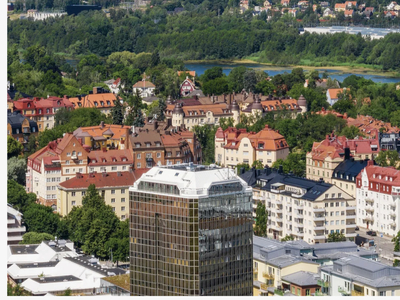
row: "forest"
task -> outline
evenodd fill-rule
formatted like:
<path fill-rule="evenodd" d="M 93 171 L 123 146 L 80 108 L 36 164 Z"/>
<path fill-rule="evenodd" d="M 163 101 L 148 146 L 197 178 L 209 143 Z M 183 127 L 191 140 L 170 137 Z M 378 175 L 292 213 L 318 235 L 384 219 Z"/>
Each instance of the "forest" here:
<path fill-rule="evenodd" d="M 310 61 L 317 66 L 325 66 L 336 63 L 354 64 L 373 67 L 380 70 L 400 71 L 400 34 L 392 33 L 381 39 L 373 40 L 361 36 L 341 33 L 331 34 L 299 34 L 299 25 L 284 17 L 266 22 L 266 15 L 254 16 L 250 13 L 241 14 L 236 10 L 228 10 L 218 13 L 208 9 L 206 1 L 196 7 L 176 15 L 167 14 L 168 10 L 162 6 L 133 11 L 110 9 L 110 18 L 103 12 L 84 12 L 76 16 L 68 16 L 40 21 L 20 20 L 8 21 L 8 48 L 15 46 L 22 53 L 29 47 L 35 45 L 43 46 L 50 53 L 72 57 L 95 54 L 102 58 L 106 57 L 115 52 L 152 53 L 158 50 L 161 59 L 200 60 L 241 59 L 250 57 L 256 61 L 284 65 Z"/>

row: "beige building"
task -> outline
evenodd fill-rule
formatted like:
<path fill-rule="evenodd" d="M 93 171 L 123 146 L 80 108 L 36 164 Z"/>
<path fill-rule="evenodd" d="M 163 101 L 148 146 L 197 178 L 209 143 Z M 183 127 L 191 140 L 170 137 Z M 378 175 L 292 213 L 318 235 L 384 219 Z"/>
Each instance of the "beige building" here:
<path fill-rule="evenodd" d="M 313 180 L 318 180 L 322 178 L 324 182 L 332 183 L 333 172 L 346 157 L 352 157 L 357 160 L 373 159 L 379 153 L 380 147 L 378 138 L 370 139 L 359 138 L 350 140 L 343 136 L 338 136 L 333 133 L 326 136 L 325 140 L 318 142 L 314 142 L 311 152 L 307 153 L 306 158 L 306 178 Z M 346 150 L 347 147 L 350 150 Z"/>
<path fill-rule="evenodd" d="M 59 184 L 58 188 L 57 207 L 59 212 L 63 217 L 71 211 L 74 206 L 80 206 L 89 186 L 93 183 L 103 198 L 106 204 L 111 206 L 116 215 L 122 220 L 128 218 L 129 214 L 129 194 L 128 189 L 142 174 L 148 171 L 148 169 L 141 169 L 128 172 L 97 173 L 83 174 L 78 173 L 75 177 Z"/>
<path fill-rule="evenodd" d="M 262 201 L 265 204 L 268 214 L 267 236 L 276 239 L 281 239 L 288 235 L 293 237 L 296 240 L 303 240 L 309 243 L 325 243 L 330 233 L 336 232 L 343 233 L 347 240 L 354 240 L 356 234 L 355 230 L 356 224 L 356 204 L 355 199 L 336 186 L 331 184 L 313 181 L 303 178 L 282 174 L 282 170 L 277 170 L 266 168 L 263 170 L 250 170 L 240 175 L 240 177 L 253 187 L 253 216 L 255 217 L 256 202 Z"/>
<path fill-rule="evenodd" d="M 264 165 L 271 166 L 277 159 L 285 159 L 289 153 L 289 147 L 284 137 L 277 132 L 267 126 L 257 133 L 251 132 L 247 132 L 246 129 L 238 129 L 230 127 L 224 131 L 223 131 L 221 127 L 217 130 L 215 137 L 215 162 L 221 165 L 234 168 L 237 164 L 246 163 L 251 166 L 254 161 L 259 161 Z"/>

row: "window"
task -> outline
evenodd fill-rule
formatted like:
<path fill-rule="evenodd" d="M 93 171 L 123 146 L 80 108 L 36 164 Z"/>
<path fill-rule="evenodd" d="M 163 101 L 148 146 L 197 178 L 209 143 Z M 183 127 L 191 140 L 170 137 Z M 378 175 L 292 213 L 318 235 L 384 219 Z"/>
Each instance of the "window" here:
<path fill-rule="evenodd" d="M 111 198 L 111 203 L 115 203 L 115 198 Z"/>
<path fill-rule="evenodd" d="M 121 206 L 121 211 L 125 211 L 125 206 L 123 206 L 122 208 Z"/>
<path fill-rule="evenodd" d="M 74 196 L 76 195 L 76 192 L 73 192 L 71 193 L 73 197 Z"/>
<path fill-rule="evenodd" d="M 84 191 L 82 191 L 82 196 L 85 196 L 86 192 Z"/>
<path fill-rule="evenodd" d="M 161 153 L 157 153 L 156 156 L 157 158 L 161 158 Z"/>
<path fill-rule="evenodd" d="M 385 296 L 385 291 L 380 291 L 379 297 L 380 296 Z"/>
<path fill-rule="evenodd" d="M 310 294 L 310 289 L 306 289 L 306 296 L 309 296 Z"/>
<path fill-rule="evenodd" d="M 125 189 L 121 189 L 121 194 L 125 194 Z"/>
<path fill-rule="evenodd" d="M 117 169 L 116 165 L 115 167 L 114 165 L 111 169 L 113 170 L 111 171 L 116 171 Z"/>
<path fill-rule="evenodd" d="M 121 198 L 121 202 L 124 203 L 125 202 L 125 198 Z"/>
<path fill-rule="evenodd" d="M 73 207 L 74 206 L 76 205 L 76 201 L 72 201 L 71 203 Z"/>
<path fill-rule="evenodd" d="M 340 203 L 338 202 L 336 202 L 336 207 L 339 207 Z"/>
<path fill-rule="evenodd" d="M 137 163 L 137 168 L 141 168 L 141 163 Z"/>
<path fill-rule="evenodd" d="M 65 173 L 68 174 L 69 173 L 69 169 L 65 169 Z"/>
<path fill-rule="evenodd" d="M 111 194 L 115 194 L 115 190 L 111 190 Z"/>
<path fill-rule="evenodd" d="M 115 207 L 112 208 L 113 212 L 115 212 Z"/>

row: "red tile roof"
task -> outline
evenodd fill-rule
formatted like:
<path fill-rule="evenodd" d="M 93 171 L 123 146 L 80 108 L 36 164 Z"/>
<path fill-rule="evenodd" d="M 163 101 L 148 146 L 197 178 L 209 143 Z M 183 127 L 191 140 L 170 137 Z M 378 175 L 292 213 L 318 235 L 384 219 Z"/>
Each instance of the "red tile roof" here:
<path fill-rule="evenodd" d="M 360 173 L 356 178 L 357 188 L 361 188 L 361 179 L 363 174 L 367 175 L 369 183 L 368 184 L 368 190 L 388 194 L 392 193 L 391 188 L 393 186 L 400 187 L 400 171 L 395 169 L 394 167 L 382 167 L 373 165 L 371 161 Z"/>
<path fill-rule="evenodd" d="M 150 169 L 140 169 L 130 172 L 119 172 L 103 173 L 99 173 L 95 172 L 90 174 L 81 174 L 77 173 L 76 177 L 60 183 L 60 186 L 65 189 L 87 189 L 90 184 L 95 184 L 96 188 L 117 187 L 127 187 L 132 186 L 134 182 L 140 178 L 142 174 L 148 171 Z"/>
<path fill-rule="evenodd" d="M 154 87 L 155 89 L 155 85 L 149 81 L 144 80 L 140 80 L 142 81 L 139 81 L 133 85 L 133 88 L 149 88 Z"/>

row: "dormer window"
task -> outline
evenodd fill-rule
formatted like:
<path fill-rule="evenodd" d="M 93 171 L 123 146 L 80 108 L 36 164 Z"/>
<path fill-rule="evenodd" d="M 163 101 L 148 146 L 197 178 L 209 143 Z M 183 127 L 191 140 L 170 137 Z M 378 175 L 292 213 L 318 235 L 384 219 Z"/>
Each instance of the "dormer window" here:
<path fill-rule="evenodd" d="M 135 146 L 136 144 L 136 148 L 140 148 L 140 143 L 136 143 Z"/>
<path fill-rule="evenodd" d="M 258 145 L 258 149 L 264 149 L 264 143 L 259 143 Z"/>
<path fill-rule="evenodd" d="M 92 161 L 91 159 L 91 163 L 96 163 L 96 160 L 94 158 Z"/>
<path fill-rule="evenodd" d="M 78 105 L 80 107 L 83 105 L 79 102 Z M 97 105 L 96 104 L 96 106 L 97 106 Z"/>
<path fill-rule="evenodd" d="M 60 100 L 59 102 L 58 100 L 57 105 L 60 106 L 61 104 Z"/>
<path fill-rule="evenodd" d="M 111 102 L 110 104 L 110 101 L 107 101 L 107 105 L 110 106 Z"/>
<path fill-rule="evenodd" d="M 42 110 L 40 108 L 39 110 L 39 114 L 42 114 Z"/>
<path fill-rule="evenodd" d="M 48 107 L 46 110 L 46 113 L 50 113 L 50 109 Z"/>
<path fill-rule="evenodd" d="M 96 102 L 95 100 L 94 104 L 97 108 L 98 105 L 97 100 Z"/>
<path fill-rule="evenodd" d="M 116 100 L 113 100 L 113 104 L 116 105 Z"/>
<path fill-rule="evenodd" d="M 29 104 L 28 102 L 27 107 L 30 108 L 31 106 L 30 102 Z"/>
<path fill-rule="evenodd" d="M 235 146 L 236 144 L 236 142 L 232 142 L 232 145 Z"/>
<path fill-rule="evenodd" d="M 123 163 L 124 162 L 128 160 L 124 157 L 125 158 L 122 158 Z"/>
<path fill-rule="evenodd" d="M 112 161 L 115 162 L 116 162 L 116 158 L 113 158 Z"/>
<path fill-rule="evenodd" d="M 106 162 L 106 159 L 104 158 L 103 157 L 102 162 Z"/>
<path fill-rule="evenodd" d="M 146 143 L 146 147 L 150 147 L 151 145 L 151 143 Z"/>
<path fill-rule="evenodd" d="M 102 101 L 100 101 L 101 106 L 104 106 L 104 102 Z"/>

